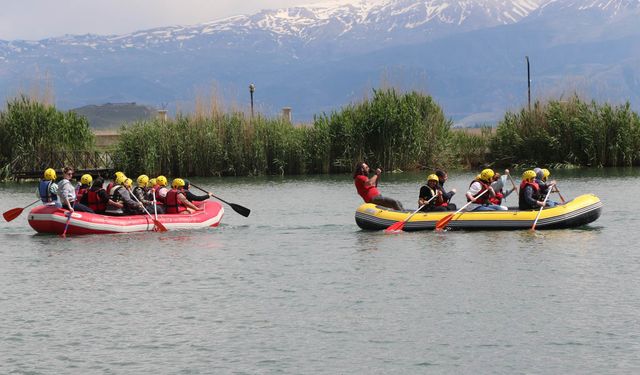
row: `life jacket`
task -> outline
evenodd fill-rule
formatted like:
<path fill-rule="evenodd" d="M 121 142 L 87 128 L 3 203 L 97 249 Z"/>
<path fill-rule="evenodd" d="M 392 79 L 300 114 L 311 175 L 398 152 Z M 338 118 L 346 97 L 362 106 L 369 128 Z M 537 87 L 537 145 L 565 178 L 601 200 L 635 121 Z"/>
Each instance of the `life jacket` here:
<path fill-rule="evenodd" d="M 442 195 L 438 197 L 437 197 L 428 204 L 428 207 L 447 207 L 448 203 L 443 199 Z M 435 189 L 432 189 L 428 184 L 426 185 L 422 185 L 427 188 L 428 188 L 431 193 L 431 197 L 436 196 L 437 192 L 441 190 L 438 184 Z"/>
<path fill-rule="evenodd" d="M 80 202 L 82 202 L 83 197 L 89 190 L 89 186 L 85 185 L 80 185 L 76 193 L 77 199 Z"/>
<path fill-rule="evenodd" d="M 166 204 L 166 196 L 164 197 L 160 196 L 160 190 L 166 187 L 162 187 L 158 186 L 156 187 L 154 187 L 154 196 L 155 194 L 156 202 L 159 203 Z"/>
<path fill-rule="evenodd" d="M 109 195 L 111 200 L 115 202 L 120 202 L 123 200 L 119 192 L 119 190 L 123 187 L 120 185 L 113 185 L 109 191 L 108 189 Z"/>
<path fill-rule="evenodd" d="M 175 189 L 170 189 L 167 193 L 165 201 L 165 213 L 170 214 L 175 214 L 183 212 L 187 209 L 182 203 L 178 201 L 178 194 L 182 192 Z"/>
<path fill-rule="evenodd" d="M 110 192 L 111 190 L 115 185 L 114 181 L 112 181 L 108 183 L 106 189 L 107 192 Z"/>
<path fill-rule="evenodd" d="M 143 201 L 141 200 L 146 200 L 146 194 L 145 189 L 139 186 L 137 186 L 133 188 L 132 193 L 138 200 Z"/>
<path fill-rule="evenodd" d="M 532 199 L 538 200 L 540 196 L 540 189 L 539 185 L 535 182 L 522 181 L 520 185 L 519 196 L 519 208 L 522 209 L 533 208 L 537 207 L 532 207 L 526 202 L 525 197 L 525 188 L 530 185 L 533 189 Z"/>
<path fill-rule="evenodd" d="M 106 208 L 106 203 L 102 201 L 102 200 L 98 192 L 104 189 L 93 190 L 89 189 L 86 194 L 87 194 L 87 206 L 97 213 L 101 213 L 105 212 Z"/>
<path fill-rule="evenodd" d="M 58 196 L 56 194 L 52 194 L 50 191 L 50 187 L 53 182 L 48 180 L 40 180 L 38 188 L 39 194 L 41 201 L 45 204 L 53 202 L 55 202 L 58 200 Z"/>
<path fill-rule="evenodd" d="M 469 186 L 470 187 L 476 182 L 480 183 L 482 188 L 480 189 L 481 190 L 472 197 L 477 198 L 475 202 L 477 204 L 483 205 L 485 204 L 489 204 L 490 202 L 488 195 L 489 194 L 484 192 L 489 189 L 490 186 L 491 185 L 479 179 L 474 179 Z M 467 196 L 467 201 L 471 203 L 471 201 Z M 480 196 L 479 198 L 477 197 Z"/>

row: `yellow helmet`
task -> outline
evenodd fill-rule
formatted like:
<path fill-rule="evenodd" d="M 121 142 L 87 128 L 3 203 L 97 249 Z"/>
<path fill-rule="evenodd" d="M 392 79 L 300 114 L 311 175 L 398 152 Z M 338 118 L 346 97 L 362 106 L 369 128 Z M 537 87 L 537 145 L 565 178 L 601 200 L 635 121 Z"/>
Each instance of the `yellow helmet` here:
<path fill-rule="evenodd" d="M 83 174 L 81 178 L 81 184 L 84 185 L 91 185 L 91 184 L 93 180 L 92 176 L 89 174 Z"/>
<path fill-rule="evenodd" d="M 149 188 L 153 188 L 156 184 L 156 178 L 152 178 L 148 180 L 147 187 Z"/>
<path fill-rule="evenodd" d="M 127 178 L 124 174 L 119 174 L 121 175 L 117 175 L 114 182 L 118 185 L 122 185 L 124 183 Z"/>
<path fill-rule="evenodd" d="M 427 181 L 433 181 L 431 180 L 438 182 L 439 182 L 438 176 L 435 174 L 429 174 L 427 177 Z"/>
<path fill-rule="evenodd" d="M 486 182 L 490 182 L 494 175 L 494 171 L 491 169 L 488 168 L 483 170 L 482 171 L 480 174 L 480 179 Z"/>
<path fill-rule="evenodd" d="M 132 179 L 128 178 L 126 178 L 123 183 L 123 187 L 124 186 L 128 188 L 130 188 L 132 185 Z"/>
<path fill-rule="evenodd" d="M 57 177 L 55 170 L 51 168 L 49 168 L 45 170 L 44 175 L 44 179 L 52 181 L 56 179 Z"/>
<path fill-rule="evenodd" d="M 137 179 L 137 183 L 139 187 L 146 187 L 149 181 L 149 177 L 148 176 L 143 174 L 144 175 L 140 175 Z"/>
<path fill-rule="evenodd" d="M 179 178 L 175 178 L 172 182 L 172 186 L 174 189 L 181 188 L 185 186 L 185 183 L 183 179 Z"/>
<path fill-rule="evenodd" d="M 523 173 L 522 178 L 524 180 L 530 180 L 535 178 L 536 177 L 536 173 L 532 170 L 528 170 Z"/>
<path fill-rule="evenodd" d="M 543 180 L 546 180 L 550 174 L 550 171 L 548 169 L 544 168 L 543 170 L 542 168 L 543 176 Z"/>
<path fill-rule="evenodd" d="M 162 187 L 167 185 L 167 178 L 165 176 L 161 175 L 156 178 L 156 180 L 157 184 Z"/>
<path fill-rule="evenodd" d="M 122 173 L 124 172 L 118 171 L 114 173 L 114 175 L 116 178 L 120 176 L 124 176 L 126 174 Z"/>

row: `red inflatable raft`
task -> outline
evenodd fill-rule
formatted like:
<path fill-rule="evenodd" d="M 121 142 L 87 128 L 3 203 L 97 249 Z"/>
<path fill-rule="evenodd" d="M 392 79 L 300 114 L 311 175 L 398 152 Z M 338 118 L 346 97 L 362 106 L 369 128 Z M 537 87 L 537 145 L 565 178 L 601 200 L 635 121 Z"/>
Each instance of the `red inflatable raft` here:
<path fill-rule="evenodd" d="M 123 233 L 149 231 L 154 230 L 154 223 L 151 217 L 146 214 L 130 216 L 111 216 L 81 212 L 76 211 L 72 214 L 66 234 L 76 235 L 95 234 Z M 158 215 L 158 221 L 164 225 L 168 230 L 193 229 L 218 226 L 224 213 L 224 209 L 220 203 L 213 201 L 193 202 L 205 210 L 189 214 L 166 214 Z M 62 234 L 67 223 L 68 211 L 52 206 L 44 206 L 33 207 L 28 216 L 28 222 L 33 229 L 40 233 L 47 233 Z"/>

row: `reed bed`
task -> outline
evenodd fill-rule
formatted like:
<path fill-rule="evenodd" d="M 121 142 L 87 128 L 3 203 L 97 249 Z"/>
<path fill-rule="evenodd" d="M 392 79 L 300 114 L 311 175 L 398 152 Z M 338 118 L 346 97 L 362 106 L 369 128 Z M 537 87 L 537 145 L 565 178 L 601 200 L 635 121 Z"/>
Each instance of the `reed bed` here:
<path fill-rule="evenodd" d="M 48 154 L 54 151 L 90 150 L 94 148 L 95 141 L 87 120 L 73 112 L 64 112 L 57 110 L 54 106 L 37 101 L 25 95 L 20 96 L 7 102 L 6 110 L 0 112 L 0 168 L 2 175 L 0 179 L 8 178 L 11 174 L 11 165 L 20 160 Z"/>
<path fill-rule="evenodd" d="M 617 106 L 585 101 L 574 95 L 567 101 L 551 100 L 545 103 L 537 102 L 531 110 L 523 109 L 518 113 L 507 113 L 497 127 L 496 134 L 491 143 L 492 158 L 502 164 L 545 165 L 571 165 L 601 167 L 632 166 L 640 164 L 640 119 L 637 113 L 631 111 L 629 103 Z"/>
<path fill-rule="evenodd" d="M 164 173 L 183 176 L 203 176 L 326 173 L 350 171 L 356 162 L 363 160 L 388 170 L 411 169 L 434 164 L 445 150 L 448 143 L 451 121 L 446 119 L 441 109 L 431 97 L 415 92 L 401 94 L 392 89 L 374 92 L 372 98 L 331 113 L 316 116 L 312 125 L 295 126 L 282 118 L 250 117 L 241 112 L 223 113 L 215 111 L 206 115 L 178 116 L 175 120 L 139 122 L 121 129 L 121 139 L 116 152 L 116 167 L 134 175 L 144 172 L 154 174 Z"/>

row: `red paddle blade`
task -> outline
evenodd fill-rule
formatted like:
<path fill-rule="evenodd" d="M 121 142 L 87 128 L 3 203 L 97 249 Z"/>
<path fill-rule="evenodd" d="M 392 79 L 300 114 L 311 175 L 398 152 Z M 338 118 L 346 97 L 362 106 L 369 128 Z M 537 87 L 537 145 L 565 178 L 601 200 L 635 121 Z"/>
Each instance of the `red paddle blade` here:
<path fill-rule="evenodd" d="M 448 215 L 441 219 L 436 223 L 435 229 L 437 230 L 441 230 L 450 222 L 454 215 L 455 214 L 448 214 Z"/>
<path fill-rule="evenodd" d="M 3 216 L 6 221 L 9 222 L 13 220 L 21 214 L 23 210 L 23 208 L 14 208 L 3 213 Z"/>
<path fill-rule="evenodd" d="M 154 220 L 155 231 L 160 232 L 164 232 L 168 231 L 166 227 L 160 222 L 158 220 Z"/>
<path fill-rule="evenodd" d="M 388 232 L 393 232 L 402 231 L 404 226 L 406 222 L 404 221 L 400 221 L 394 223 L 385 229 L 385 232 L 390 233 Z"/>

